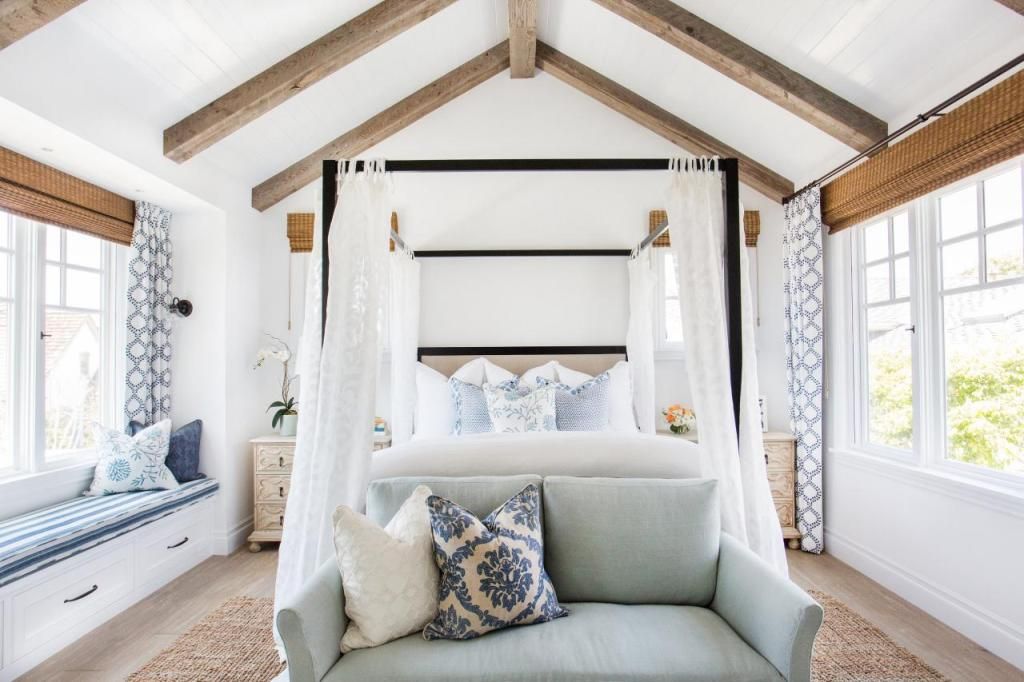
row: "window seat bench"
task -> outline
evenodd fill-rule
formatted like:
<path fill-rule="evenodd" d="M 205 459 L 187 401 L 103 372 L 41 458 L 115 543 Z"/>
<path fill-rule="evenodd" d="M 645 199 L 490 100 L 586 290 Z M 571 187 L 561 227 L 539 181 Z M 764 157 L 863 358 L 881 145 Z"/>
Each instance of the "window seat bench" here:
<path fill-rule="evenodd" d="M 178 489 L 127 493 L 98 497 L 80 497 L 0 522 L 0 682 L 14 679 L 98 625 L 212 555 L 212 518 L 219 485 L 213 478 L 184 483 Z"/>

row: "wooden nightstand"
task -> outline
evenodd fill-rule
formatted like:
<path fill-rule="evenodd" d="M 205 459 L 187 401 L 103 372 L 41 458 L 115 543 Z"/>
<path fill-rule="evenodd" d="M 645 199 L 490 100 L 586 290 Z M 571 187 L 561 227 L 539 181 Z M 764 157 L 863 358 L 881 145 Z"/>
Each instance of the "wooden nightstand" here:
<path fill-rule="evenodd" d="M 254 483 L 254 529 L 248 538 L 250 552 L 260 552 L 263 542 L 280 542 L 282 533 L 285 508 L 290 486 L 291 473 L 295 447 L 295 437 L 285 437 L 273 435 L 252 439 Z"/>
<path fill-rule="evenodd" d="M 801 536 L 795 525 L 796 510 L 795 497 L 796 467 L 796 444 L 794 435 L 778 432 L 768 432 L 763 434 L 767 475 L 773 500 L 782 530 L 783 537 L 790 549 L 799 549 Z M 695 432 L 684 434 L 674 434 L 668 431 L 658 431 L 658 435 L 685 439 L 695 443 L 699 443 L 699 435 Z"/>

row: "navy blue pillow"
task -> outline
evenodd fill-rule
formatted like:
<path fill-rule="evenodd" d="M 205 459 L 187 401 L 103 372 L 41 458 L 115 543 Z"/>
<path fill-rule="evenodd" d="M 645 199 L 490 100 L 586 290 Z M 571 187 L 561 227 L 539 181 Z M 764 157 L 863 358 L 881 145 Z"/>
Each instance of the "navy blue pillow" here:
<path fill-rule="evenodd" d="M 202 420 L 197 419 L 173 431 L 170 436 L 169 451 L 165 463 L 176 479 L 180 483 L 206 478 L 206 475 L 198 472 L 200 442 L 202 430 Z M 126 430 L 129 435 L 133 436 L 147 426 L 133 420 L 129 422 Z"/>

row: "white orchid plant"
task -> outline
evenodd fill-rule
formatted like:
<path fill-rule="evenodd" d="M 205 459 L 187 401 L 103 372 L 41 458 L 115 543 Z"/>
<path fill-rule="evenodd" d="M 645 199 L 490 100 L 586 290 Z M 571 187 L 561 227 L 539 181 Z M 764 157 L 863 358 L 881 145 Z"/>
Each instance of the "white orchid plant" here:
<path fill-rule="evenodd" d="M 253 369 L 261 368 L 268 360 L 275 360 L 281 363 L 283 367 L 283 375 L 281 389 L 281 399 L 271 403 L 267 409 L 268 412 L 276 408 L 272 421 L 272 428 L 276 428 L 285 415 L 297 415 L 297 400 L 290 395 L 291 385 L 295 377 L 290 374 L 289 370 L 292 353 L 288 344 L 284 340 L 269 334 L 265 334 L 272 341 L 269 345 L 259 350 L 256 359 Z"/>

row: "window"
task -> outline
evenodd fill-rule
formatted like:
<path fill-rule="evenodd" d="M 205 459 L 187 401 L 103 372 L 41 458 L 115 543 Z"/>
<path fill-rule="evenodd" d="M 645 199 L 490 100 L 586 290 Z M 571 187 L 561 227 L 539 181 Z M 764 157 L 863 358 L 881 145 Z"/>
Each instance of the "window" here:
<path fill-rule="evenodd" d="M 1024 198 L 1021 159 L 939 191 L 872 223 L 856 228 L 852 237 L 852 293 L 857 328 L 850 354 L 854 394 L 852 443 L 874 452 L 899 454 L 923 465 L 945 467 L 962 474 L 994 477 L 1017 483 L 1024 481 Z"/>
<path fill-rule="evenodd" d="M 656 315 L 656 338 L 655 349 L 664 353 L 681 352 L 683 348 L 683 336 L 680 309 L 676 258 L 670 248 L 655 248 L 654 256 L 658 273 L 657 282 L 659 300 L 656 304 L 658 308 Z"/>
<path fill-rule="evenodd" d="M 92 423 L 118 424 L 123 360 L 115 349 L 122 347 L 124 248 L 85 234 L 41 224 L 0 212 L 0 474 L 27 474 L 92 458 Z"/>

